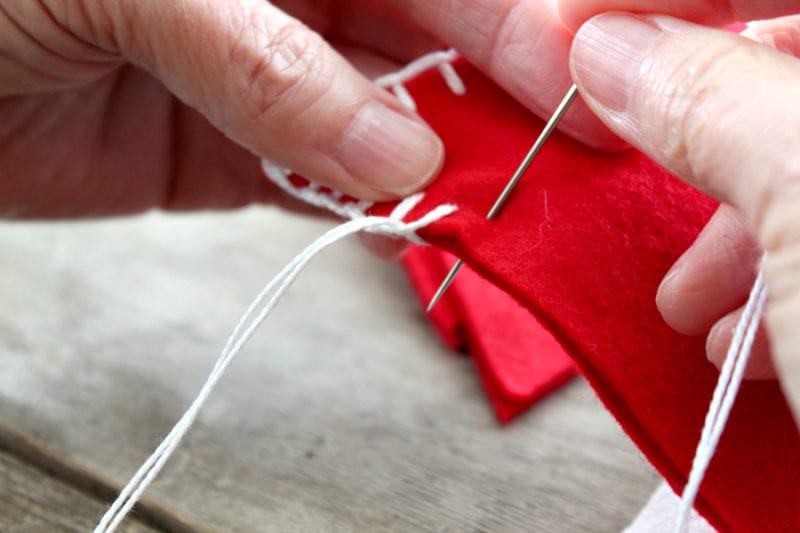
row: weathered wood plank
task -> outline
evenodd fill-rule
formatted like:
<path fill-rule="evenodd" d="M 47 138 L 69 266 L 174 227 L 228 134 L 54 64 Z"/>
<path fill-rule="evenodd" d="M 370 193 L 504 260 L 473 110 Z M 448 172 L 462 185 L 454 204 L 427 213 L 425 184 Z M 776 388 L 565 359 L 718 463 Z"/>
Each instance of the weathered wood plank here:
<path fill-rule="evenodd" d="M 0 531 L 6 533 L 57 532 L 79 532 L 91 531 L 106 505 L 76 489 L 70 485 L 53 478 L 38 468 L 0 449 Z M 147 533 L 157 531 L 142 524 L 135 519 L 129 519 L 120 530 L 131 533 Z"/>
<path fill-rule="evenodd" d="M 656 483 L 655 476 L 582 382 L 574 382 L 507 429 L 498 426 L 490 413 L 469 360 L 446 353 L 428 328 L 397 265 L 378 262 L 351 240 L 329 251 L 314 262 L 230 369 L 187 438 L 145 499 L 148 503 L 198 529 L 208 531 L 588 531 L 617 531 L 634 515 Z M 5 302 L 0 322 L 0 422 L 104 479 L 121 486 L 171 427 L 199 389 L 232 325 L 263 283 L 330 223 L 294 218 L 265 208 L 236 213 L 180 216 L 153 215 L 137 219 L 75 224 L 0 225 L 0 301 Z"/>

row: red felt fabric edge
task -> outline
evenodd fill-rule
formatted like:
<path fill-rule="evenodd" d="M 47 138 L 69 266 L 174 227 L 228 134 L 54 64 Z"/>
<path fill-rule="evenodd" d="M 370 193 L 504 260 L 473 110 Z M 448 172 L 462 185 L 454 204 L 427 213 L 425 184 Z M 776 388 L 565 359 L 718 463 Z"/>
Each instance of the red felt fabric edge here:
<path fill-rule="evenodd" d="M 421 236 L 437 246 L 459 255 L 478 272 L 515 298 L 532 312 L 559 340 L 567 351 L 577 362 L 581 370 L 597 393 L 603 403 L 615 416 L 626 433 L 645 454 L 658 471 L 666 478 L 673 490 L 679 492 L 686 481 L 686 476 L 665 451 L 658 442 L 651 437 L 635 414 L 629 409 L 623 397 L 616 393 L 609 382 L 592 368 L 580 355 L 580 351 L 567 334 L 559 325 L 558 318 L 551 316 L 533 300 L 527 300 L 517 297 L 511 284 L 506 283 L 502 274 L 485 268 L 479 258 L 471 255 L 469 246 L 464 247 L 458 235 L 435 225 L 420 232 Z M 732 526 L 726 522 L 704 495 L 701 488 L 701 492 L 697 499 L 696 509 L 721 531 L 733 530 Z M 425 84 L 424 76 L 416 83 Z M 428 206 L 424 205 L 418 212 L 423 212 Z M 426 77 L 436 77 L 435 73 Z"/>

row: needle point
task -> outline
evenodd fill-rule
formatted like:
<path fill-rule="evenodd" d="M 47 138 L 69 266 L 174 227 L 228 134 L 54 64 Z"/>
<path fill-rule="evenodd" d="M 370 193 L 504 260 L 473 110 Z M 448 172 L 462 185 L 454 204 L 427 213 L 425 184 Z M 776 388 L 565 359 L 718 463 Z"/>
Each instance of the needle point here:
<path fill-rule="evenodd" d="M 493 220 L 510 197 L 513 190 L 538 154 L 578 95 L 578 88 L 574 83 L 567 92 L 529 151 L 503 190 L 486 216 L 486 220 Z M 452 282 L 463 263 L 459 259 L 445 278 L 428 305 L 426 313 L 429 313 L 439 300 Z"/>
<path fill-rule="evenodd" d="M 463 266 L 463 262 L 460 258 L 453 266 L 440 285 L 427 307 L 426 313 L 429 313 L 441 298 L 454 279 L 459 270 Z"/>

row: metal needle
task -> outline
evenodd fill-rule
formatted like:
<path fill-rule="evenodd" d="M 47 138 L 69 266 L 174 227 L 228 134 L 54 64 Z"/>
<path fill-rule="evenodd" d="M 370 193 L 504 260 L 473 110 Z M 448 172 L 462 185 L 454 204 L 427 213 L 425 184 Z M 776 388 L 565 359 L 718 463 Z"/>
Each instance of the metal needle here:
<path fill-rule="evenodd" d="M 524 159 L 499 196 L 486 216 L 487 221 L 494 219 L 508 199 L 514 188 L 525 173 L 573 102 L 578 94 L 577 86 L 573 84 L 564 97 Z M 443 295 L 454 279 L 459 270 L 463 266 L 463 262 L 460 258 L 454 265 L 444 279 L 428 305 L 426 312 L 430 312 Z"/>

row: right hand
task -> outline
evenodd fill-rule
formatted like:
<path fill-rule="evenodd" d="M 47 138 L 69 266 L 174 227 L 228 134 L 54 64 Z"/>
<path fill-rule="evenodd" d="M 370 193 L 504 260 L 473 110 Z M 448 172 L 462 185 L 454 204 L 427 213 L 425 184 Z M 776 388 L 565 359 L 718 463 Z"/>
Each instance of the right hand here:
<path fill-rule="evenodd" d="M 172 209 L 224 208 L 276 197 L 265 187 L 255 156 L 269 158 L 313 180 L 351 195 L 378 201 L 412 193 L 435 177 L 444 156 L 440 140 L 417 115 L 403 108 L 394 97 L 370 84 L 367 76 L 387 68 L 391 70 L 433 48 L 452 45 L 528 107 L 543 116 L 549 114 L 570 82 L 567 66 L 570 37 L 552 2 L 521 0 L 325 0 L 80 0 L 62 1 L 0 0 L 0 216 L 34 218 L 125 214 L 157 207 Z M 568 117 L 563 128 L 579 138 L 602 148 L 621 144 L 585 107 Z"/>

